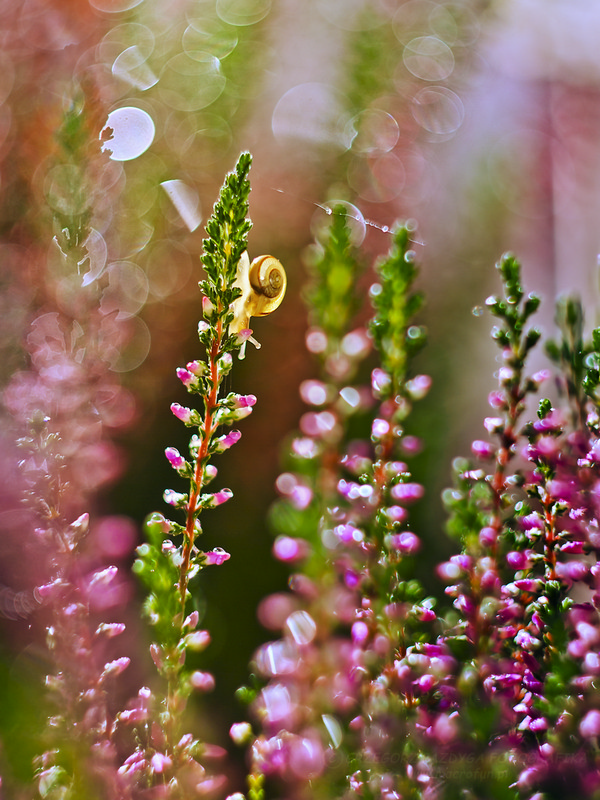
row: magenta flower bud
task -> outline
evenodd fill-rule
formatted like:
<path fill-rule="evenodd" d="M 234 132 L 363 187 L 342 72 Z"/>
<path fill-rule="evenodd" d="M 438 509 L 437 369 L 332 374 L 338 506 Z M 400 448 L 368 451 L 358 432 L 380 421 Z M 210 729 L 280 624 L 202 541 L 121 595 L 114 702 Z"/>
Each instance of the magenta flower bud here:
<path fill-rule="evenodd" d="M 544 523 L 541 517 L 536 511 L 532 513 L 521 517 L 519 521 L 524 530 L 527 531 L 534 529 L 539 530 L 544 530 Z"/>
<path fill-rule="evenodd" d="M 591 709 L 582 720 L 579 726 L 579 731 L 582 737 L 586 739 L 594 738 L 600 736 L 600 712 L 596 709 Z"/>
<path fill-rule="evenodd" d="M 190 675 L 190 681 L 193 688 L 204 692 L 208 692 L 213 690 L 215 686 L 215 680 L 213 675 L 209 672 L 196 670 Z"/>
<path fill-rule="evenodd" d="M 357 621 L 352 625 L 351 632 L 352 637 L 353 641 L 356 645 L 361 646 L 365 644 L 369 637 L 369 629 L 365 622 Z"/>
<path fill-rule="evenodd" d="M 391 377 L 384 370 L 377 368 L 372 371 L 371 379 L 373 391 L 377 393 L 383 393 L 391 384 Z"/>
<path fill-rule="evenodd" d="M 185 618 L 182 628 L 187 628 L 193 631 L 197 627 L 199 620 L 199 613 L 195 610 Z"/>
<path fill-rule="evenodd" d="M 549 369 L 543 369 L 538 371 L 532 375 L 532 380 L 538 385 L 547 380 L 551 378 L 552 374 Z"/>
<path fill-rule="evenodd" d="M 193 376 L 198 377 L 205 375 L 208 371 L 207 365 L 202 361 L 196 360 L 187 363 L 186 368 Z"/>
<path fill-rule="evenodd" d="M 247 744 L 251 741 L 253 734 L 251 725 L 247 722 L 238 722 L 231 725 L 229 732 L 230 737 L 235 744 L 241 746 Z"/>
<path fill-rule="evenodd" d="M 390 424 L 385 420 L 377 418 L 378 419 L 373 420 L 372 426 L 372 430 L 371 435 L 373 439 L 379 439 L 383 437 L 389 433 L 390 428 Z"/>
<path fill-rule="evenodd" d="M 202 311 L 205 318 L 210 319 L 213 315 L 216 309 L 214 305 L 208 297 L 204 296 L 202 298 Z"/>
<path fill-rule="evenodd" d="M 492 547 L 496 543 L 497 539 L 497 532 L 494 528 L 490 527 L 485 527 L 480 530 L 479 537 L 479 541 L 482 546 L 487 547 Z"/>
<path fill-rule="evenodd" d="M 183 640 L 185 647 L 197 652 L 203 651 L 209 644 L 211 640 L 210 633 L 206 630 L 201 630 L 199 631 L 195 631 L 186 635 Z"/>
<path fill-rule="evenodd" d="M 273 554 L 279 560 L 286 563 L 292 563 L 305 558 L 309 551 L 309 547 L 304 540 L 293 537 L 280 535 L 276 539 L 273 546 Z"/>
<path fill-rule="evenodd" d="M 191 409 L 186 407 L 181 406 L 179 403 L 173 403 L 170 407 L 173 414 L 179 419 L 186 424 L 192 424 L 193 413 Z"/>
<path fill-rule="evenodd" d="M 416 376 L 412 379 L 406 382 L 405 388 L 412 400 L 419 400 L 425 397 L 431 388 L 432 380 L 430 376 L 421 374 Z"/>
<path fill-rule="evenodd" d="M 483 424 L 487 432 L 491 434 L 498 433 L 502 431 L 504 426 L 504 422 L 502 418 L 498 417 L 486 417 Z"/>
<path fill-rule="evenodd" d="M 161 670 L 164 665 L 164 661 L 162 648 L 156 643 L 152 643 L 149 648 L 152 659 L 157 669 Z"/>
<path fill-rule="evenodd" d="M 161 774 L 172 766 L 172 761 L 169 756 L 157 752 L 152 756 L 151 761 L 151 765 L 153 772 L 157 774 Z"/>
<path fill-rule="evenodd" d="M 531 593 L 536 593 L 542 590 L 543 585 L 542 581 L 538 579 L 527 578 L 525 579 L 516 580 L 514 584 L 519 590 Z"/>
<path fill-rule="evenodd" d="M 186 504 L 188 499 L 186 494 L 179 493 L 172 490 L 168 489 L 163 492 L 163 498 L 166 503 L 175 507 L 182 507 Z"/>
<path fill-rule="evenodd" d="M 206 321 L 202 320 L 198 322 L 198 334 L 201 335 L 206 332 L 210 330 L 210 326 Z"/>
<path fill-rule="evenodd" d="M 222 355 L 217 362 L 217 373 L 220 378 L 228 374 L 232 367 L 233 359 L 231 353 L 227 352 Z"/>
<path fill-rule="evenodd" d="M 108 637 L 108 638 L 112 638 L 123 633 L 126 628 L 125 624 L 121 623 L 101 623 L 95 631 L 95 635 L 104 635 Z"/>
<path fill-rule="evenodd" d="M 392 487 L 391 492 L 391 496 L 400 503 L 411 503 L 423 497 L 424 493 L 424 488 L 421 484 L 413 482 L 401 483 Z"/>
<path fill-rule="evenodd" d="M 130 664 L 130 659 L 127 657 L 121 657 L 105 664 L 102 675 L 102 679 L 110 677 L 115 677 L 122 673 Z"/>
<path fill-rule="evenodd" d="M 171 465 L 174 469 L 178 470 L 182 468 L 186 465 L 186 462 L 177 449 L 173 447 L 169 447 L 165 449 L 165 455 L 167 459 Z"/>
<path fill-rule="evenodd" d="M 212 550 L 205 553 L 204 565 L 220 565 L 230 559 L 230 554 L 222 548 L 218 547 Z"/>
<path fill-rule="evenodd" d="M 579 561 L 573 561 L 565 563 L 560 563 L 556 565 L 556 573 L 561 579 L 567 582 L 572 582 L 585 580 L 589 572 L 589 566 L 583 562 Z"/>
<path fill-rule="evenodd" d="M 457 564 L 461 570 L 467 571 L 471 569 L 473 565 L 473 560 L 471 556 L 464 554 L 456 554 L 458 555 L 451 556 L 450 560 L 453 564 Z"/>
<path fill-rule="evenodd" d="M 241 436 L 241 432 L 237 430 L 232 430 L 227 434 L 216 439 L 214 444 L 213 451 L 216 455 L 224 452 L 240 440 Z"/>
<path fill-rule="evenodd" d="M 481 440 L 474 440 L 471 445 L 471 450 L 474 456 L 482 460 L 488 460 L 493 458 L 495 454 L 495 448 L 491 443 Z"/>
<path fill-rule="evenodd" d="M 584 547 L 584 542 L 580 541 L 571 541 L 563 543 L 559 546 L 559 550 L 564 553 L 569 554 L 582 554 L 585 552 Z"/>
<path fill-rule="evenodd" d="M 508 564 L 512 569 L 517 570 L 521 570 L 525 569 L 528 564 L 528 559 L 526 554 L 522 552 L 516 551 L 512 551 L 506 554 L 506 560 Z"/>
<path fill-rule="evenodd" d="M 305 340 L 307 349 L 312 353 L 316 354 L 325 352 L 327 348 L 328 342 L 327 336 L 323 330 L 319 328 L 311 328 L 307 331 Z"/>
<path fill-rule="evenodd" d="M 118 573 L 118 568 L 115 566 L 110 566 L 106 568 L 95 572 L 89 581 L 88 587 L 88 591 L 91 592 L 107 587 L 114 579 Z"/>
<path fill-rule="evenodd" d="M 408 511 L 404 507 L 395 505 L 385 509 L 385 514 L 387 518 L 390 522 L 403 522 L 408 516 Z"/>
<path fill-rule="evenodd" d="M 295 508 L 299 510 L 305 510 L 310 504 L 313 497 L 313 492 L 309 487 L 298 483 L 292 490 L 289 495 L 290 501 Z"/>
<path fill-rule="evenodd" d="M 327 402 L 328 396 L 328 392 L 326 384 L 321 381 L 315 380 L 306 380 L 301 383 L 299 391 L 301 399 L 308 405 L 317 406 L 323 405 Z"/>
<path fill-rule="evenodd" d="M 393 547 L 405 554 L 410 555 L 415 554 L 420 549 L 421 543 L 418 537 L 414 533 L 407 531 L 400 533 L 391 535 L 390 540 Z"/>
<path fill-rule="evenodd" d="M 427 674 L 421 676 L 415 683 L 423 692 L 427 692 L 431 690 L 435 686 L 437 682 L 436 678 L 432 674 Z"/>
<path fill-rule="evenodd" d="M 198 386 L 198 381 L 195 375 L 187 369 L 183 368 L 177 368 L 176 372 L 177 376 L 188 390 L 194 388 Z"/>
<path fill-rule="evenodd" d="M 439 577 L 446 582 L 454 582 L 460 578 L 462 571 L 459 565 L 449 561 L 440 564 L 437 566 L 436 571 Z"/>
<path fill-rule="evenodd" d="M 224 488 L 218 492 L 211 494 L 204 495 L 203 498 L 206 498 L 204 505 L 205 508 L 214 508 L 226 502 L 233 497 L 233 493 L 229 488 Z"/>

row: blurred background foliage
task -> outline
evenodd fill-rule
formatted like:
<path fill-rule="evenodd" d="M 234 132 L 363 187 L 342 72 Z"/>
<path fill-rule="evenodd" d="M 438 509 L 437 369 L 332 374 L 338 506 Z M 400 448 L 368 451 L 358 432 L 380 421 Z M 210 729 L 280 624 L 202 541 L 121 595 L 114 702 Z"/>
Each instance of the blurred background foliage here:
<path fill-rule="evenodd" d="M 598 7 L 592 0 L 71 0 L 0 0 L 0 380 L 3 387 L 27 361 L 25 343 L 32 320 L 53 308 L 71 314 L 79 286 L 90 286 L 99 307 L 122 322 L 125 333 L 110 362 L 113 372 L 135 398 L 135 407 L 115 434 L 123 459 L 122 476 L 96 493 L 95 512 L 130 517 L 138 527 L 149 512 L 161 508 L 162 490 L 174 480 L 163 451 L 168 444 L 185 449 L 185 433 L 169 411 L 171 401 L 186 402 L 174 368 L 196 357 L 203 228 L 224 176 L 244 149 L 253 153 L 250 256 L 271 252 L 285 264 L 289 280 L 287 300 L 279 312 L 255 323 L 255 335 L 263 346 L 234 367 L 231 389 L 259 397 L 240 444 L 220 464 L 220 482 L 234 491 L 234 500 L 207 518 L 205 547 L 223 546 L 233 556 L 225 566 L 203 572 L 198 590 L 206 600 L 206 624 L 214 639 L 202 662 L 217 675 L 217 690 L 203 701 L 215 731 L 204 731 L 213 742 L 241 712 L 232 695 L 246 679 L 252 651 L 267 635 L 255 618 L 261 597 L 286 585 L 287 571 L 272 558 L 268 515 L 282 451 L 303 410 L 297 386 L 315 371 L 304 345 L 308 314 L 303 299 L 313 239 L 330 223 L 329 208 L 342 203 L 352 223 L 354 242 L 367 266 L 388 249 L 393 221 L 412 217 L 418 223 L 420 286 L 428 300 L 421 319 L 429 331 L 429 345 L 418 358 L 418 370 L 433 375 L 434 387 L 415 415 L 414 431 L 426 445 L 412 467 L 416 478 L 428 486 L 428 500 L 417 509 L 414 523 L 437 564 L 447 552 L 439 494 L 449 479 L 451 457 L 466 452 L 470 436 L 479 435 L 487 394 L 494 384 L 488 321 L 478 310 L 495 283 L 492 265 L 504 250 L 515 249 L 523 260 L 525 284 L 547 298 L 541 327 L 552 328 L 552 298 L 564 289 L 578 290 L 590 305 L 589 322 L 594 323 L 600 203 Z M 26 741 L 32 718 L 23 716 L 19 735 L 10 708 L 23 685 L 25 652 L 35 661 L 35 623 L 14 601 L 31 587 L 32 554 L 20 559 L 13 482 L 2 486 L 2 683 L 3 731 Z M 74 268 L 59 257 L 56 241 L 78 220 L 92 229 L 85 243 L 89 258 Z M 142 646 L 129 682 L 137 688 L 149 666 Z M 359 279 L 365 295 L 374 276 L 368 267 Z M 367 305 L 356 313 L 356 326 L 367 322 Z M 134 595 L 129 616 L 138 614 Z"/>

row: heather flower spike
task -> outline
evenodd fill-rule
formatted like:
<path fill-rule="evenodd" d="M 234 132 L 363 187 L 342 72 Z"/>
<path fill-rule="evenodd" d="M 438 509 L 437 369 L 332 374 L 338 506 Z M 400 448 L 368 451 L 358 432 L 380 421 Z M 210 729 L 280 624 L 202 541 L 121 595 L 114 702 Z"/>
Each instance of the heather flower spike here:
<path fill-rule="evenodd" d="M 225 487 L 208 493 L 203 488 L 217 475 L 210 459 L 235 445 L 242 434 L 237 430 L 222 431 L 250 414 L 256 401 L 254 396 L 222 392 L 223 383 L 233 367 L 232 354 L 241 350 L 246 342 L 240 332 L 247 327 L 249 316 L 267 313 L 282 299 L 285 288 L 285 275 L 270 282 L 278 287 L 278 298 L 250 299 L 251 283 L 240 285 L 240 263 L 244 269 L 247 262 L 247 237 L 251 224 L 247 217 L 250 186 L 247 177 L 252 157 L 246 153 L 241 155 L 234 171 L 228 175 L 207 227 L 202 259 L 207 277 L 201 282 L 203 322 L 198 326 L 200 343 L 204 346 L 205 355 L 178 369 L 176 373 L 189 393 L 199 398 L 200 410 L 174 403 L 170 408 L 178 419 L 193 430 L 188 459 L 173 447 L 166 448 L 165 455 L 175 472 L 188 483 L 186 491 L 165 490 L 165 502 L 184 513 L 181 523 L 154 513 L 147 521 L 148 541 L 138 548 L 134 569 L 151 590 L 144 606 L 155 633 L 150 655 L 166 684 L 166 693 L 159 706 L 154 699 L 154 727 L 138 728 L 136 736 L 143 744 L 143 766 L 134 771 L 130 765 L 123 765 L 126 772 L 151 786 L 173 787 L 160 797 L 179 797 L 178 780 L 189 782 L 192 775 L 197 786 L 218 788 L 223 777 L 208 777 L 199 761 L 204 745 L 181 733 L 181 716 L 192 690 L 208 691 L 215 685 L 211 673 L 186 668 L 186 653 L 208 643 L 207 633 L 193 631 L 199 622 L 198 611 L 189 611 L 191 596 L 189 587 L 190 579 L 205 567 L 222 565 L 230 558 L 229 553 L 219 547 L 206 551 L 198 549 L 197 540 L 202 533 L 201 512 L 216 508 L 230 499 L 233 493 Z"/>

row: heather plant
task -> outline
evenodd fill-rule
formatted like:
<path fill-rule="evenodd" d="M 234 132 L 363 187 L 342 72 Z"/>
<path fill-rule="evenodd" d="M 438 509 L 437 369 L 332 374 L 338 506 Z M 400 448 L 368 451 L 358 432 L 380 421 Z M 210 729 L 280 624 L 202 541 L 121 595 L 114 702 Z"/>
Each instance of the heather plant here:
<path fill-rule="evenodd" d="M 17 441 L 22 498 L 27 509 L 21 536 L 26 553 L 35 553 L 35 567 L 28 577 L 33 583 L 28 613 L 43 621 L 47 648 L 47 715 L 35 765 L 38 796 L 50 798 L 109 798 L 121 793 L 115 751 L 112 741 L 111 697 L 115 690 L 113 680 L 128 666 L 129 657 L 111 657 L 115 651 L 108 641 L 125 630 L 122 622 L 105 622 L 101 615 L 123 597 L 117 567 L 105 563 L 106 554 L 89 533 L 93 495 L 119 473 L 122 460 L 109 434 L 132 419 L 132 399 L 109 368 L 120 339 L 118 322 L 100 308 L 100 287 L 91 271 L 93 221 L 98 208 L 90 186 L 107 165 L 98 140 L 98 109 L 91 85 L 75 93 L 67 105 L 55 136 L 56 146 L 49 168 L 47 201 L 54 237 L 48 260 L 56 269 L 44 270 L 44 258 L 38 252 L 41 280 L 25 346 L 28 362 L 12 376 L 2 395 L 5 418 Z M 119 538 L 118 525 L 106 520 L 105 533 L 110 529 Z"/>
<path fill-rule="evenodd" d="M 434 602 L 411 576 L 411 564 L 421 540 L 407 527 L 408 507 L 423 495 L 423 487 L 413 479 L 403 458 L 419 449 L 418 439 L 407 432 L 406 424 L 413 402 L 427 393 L 430 381 L 425 375 L 410 376 L 410 360 L 424 342 L 424 329 L 412 322 L 423 298 L 410 290 L 416 274 L 415 253 L 411 248 L 412 227 L 403 225 L 394 230 L 391 252 L 376 266 L 378 281 L 370 289 L 374 313 L 370 328 L 349 329 L 359 304 L 352 298 L 339 310 L 339 291 L 357 291 L 357 257 L 351 246 L 351 234 L 344 208 L 335 210 L 326 241 L 317 247 L 309 292 L 311 324 L 306 344 L 320 361 L 320 380 L 307 380 L 301 387 L 302 398 L 314 408 L 301 418 L 301 435 L 292 442 L 292 471 L 281 474 L 276 483 L 282 498 L 274 508 L 275 556 L 299 569 L 289 580 L 293 595 L 268 597 L 261 614 L 269 628 L 283 627 L 283 638 L 262 646 L 254 660 L 258 674 L 269 682 L 255 695 L 254 707 L 264 733 L 253 741 L 249 796 L 262 797 L 265 777 L 283 779 L 289 795 L 341 796 L 348 791 L 386 796 L 396 784 L 398 763 L 403 763 L 403 791 L 417 792 L 424 766 L 418 764 L 418 745 L 407 736 L 407 720 L 417 703 L 397 692 L 399 670 L 405 683 L 426 681 L 430 656 L 441 662 L 437 648 L 427 649 L 430 625 L 435 621 Z M 370 387 L 355 383 L 357 370 L 374 344 L 379 361 L 372 371 Z M 249 734 L 246 728 L 235 726 L 231 733 L 236 740 Z M 418 662 L 417 675 L 408 664 Z"/>
<path fill-rule="evenodd" d="M 271 306 L 282 299 L 286 281 L 281 265 L 270 263 L 268 286 L 257 287 L 256 273 L 247 270 L 247 238 L 251 225 L 247 217 L 248 209 L 250 154 L 244 153 L 226 180 L 207 226 L 202 259 L 207 277 L 201 282 L 203 318 L 197 329 L 204 356 L 177 370 L 177 375 L 189 392 L 200 397 L 201 409 L 188 408 L 175 403 L 170 407 L 174 415 L 194 432 L 190 440 L 188 459 L 171 446 L 164 453 L 176 473 L 189 484 L 187 493 L 166 489 L 163 500 L 183 513 L 183 523 L 152 514 L 146 524 L 148 540 L 138 548 L 134 571 L 150 589 L 143 609 L 154 631 L 150 653 L 165 689 L 159 693 L 143 687 L 130 709 L 120 714 L 117 724 L 134 726 L 136 746 L 120 770 L 131 786 L 135 796 L 146 796 L 145 789 L 156 787 L 153 796 L 181 798 L 214 794 L 227 782 L 224 775 L 209 774 L 204 763 L 216 749 L 182 730 L 183 715 L 192 691 L 209 691 L 215 686 L 212 673 L 188 666 L 191 654 L 204 649 L 211 642 L 208 631 L 200 629 L 200 612 L 191 595 L 191 581 L 205 567 L 224 563 L 230 555 L 220 547 L 204 552 L 196 544 L 202 531 L 201 515 L 208 509 L 214 509 L 231 499 L 232 493 L 227 487 L 213 492 L 205 490 L 218 473 L 211 459 L 232 447 L 242 436 L 237 429 L 221 432 L 249 415 L 257 397 L 225 391 L 235 353 L 241 356 L 252 331 L 246 326 L 251 314 L 266 313 L 265 304 L 253 297 L 256 293 Z M 264 256 L 256 265 L 263 266 Z"/>
<path fill-rule="evenodd" d="M 389 256 L 376 266 L 378 281 L 370 289 L 373 317 L 356 359 L 346 358 L 358 332 L 345 333 L 353 318 L 336 313 L 335 287 L 358 277 L 343 209 L 339 208 L 313 266 L 307 346 L 321 361 L 320 379 L 305 381 L 300 394 L 313 409 L 301 418 L 301 434 L 292 441 L 290 468 L 276 480 L 281 497 L 272 512 L 275 556 L 296 569 L 290 578 L 291 594 L 268 597 L 258 612 L 267 628 L 283 631 L 280 639 L 263 644 L 253 661 L 257 683 L 240 694 L 251 701 L 262 732 L 253 738 L 248 724 L 234 725 L 230 735 L 240 743 L 252 740 L 249 798 L 263 798 L 283 784 L 286 796 L 414 798 L 543 798 L 596 797 L 600 788 L 600 773 L 596 748 L 600 716 L 595 682 L 598 671 L 597 483 L 598 387 L 600 380 L 600 330 L 585 342 L 581 304 L 570 297 L 557 303 L 558 342 L 548 341 L 546 351 L 558 368 L 556 409 L 549 398 L 538 399 L 537 417 L 527 420 L 528 408 L 552 375 L 548 368 L 529 375 L 525 363 L 542 336 L 530 323 L 541 298 L 523 291 L 517 259 L 507 254 L 498 264 L 504 295 L 485 302 L 498 321 L 491 334 L 502 352 L 497 387 L 488 398 L 494 414 L 483 421 L 490 439 L 476 439 L 472 447 L 473 462 L 461 457 L 454 462 L 455 485 L 444 493 L 450 536 L 459 542 L 461 551 L 436 568 L 453 608 L 427 597 L 411 570 L 422 541 L 408 526 L 409 506 L 425 493 L 403 460 L 420 445 L 407 429 L 412 403 L 428 391 L 429 378 L 410 374 L 411 358 L 424 342 L 424 330 L 412 321 L 422 299 L 410 289 L 415 276 L 410 226 L 397 228 Z M 371 373 L 371 391 L 348 383 L 371 346 L 378 360 Z"/>

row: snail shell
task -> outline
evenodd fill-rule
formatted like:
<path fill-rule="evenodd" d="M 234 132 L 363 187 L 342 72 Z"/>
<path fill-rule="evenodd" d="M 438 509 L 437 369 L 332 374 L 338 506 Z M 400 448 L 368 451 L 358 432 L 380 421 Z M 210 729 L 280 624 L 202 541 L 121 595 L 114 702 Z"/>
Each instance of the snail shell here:
<path fill-rule="evenodd" d="M 281 263 L 275 258 L 269 255 L 258 256 L 250 263 L 247 252 L 244 252 L 239 262 L 236 280 L 234 286 L 241 289 L 242 293 L 232 304 L 232 309 L 234 316 L 229 328 L 230 333 L 237 333 L 250 327 L 250 317 L 266 316 L 279 307 L 285 295 L 287 284 L 287 279 L 285 271 Z"/>
<path fill-rule="evenodd" d="M 256 298 L 256 305 L 260 309 L 257 314 L 256 310 L 251 316 L 260 316 L 270 313 L 278 307 L 282 301 L 285 294 L 287 283 L 286 274 L 281 263 L 271 255 L 264 255 L 256 258 L 252 261 L 249 271 L 249 278 L 251 286 L 259 296 L 267 298 L 269 300 L 261 302 Z"/>

